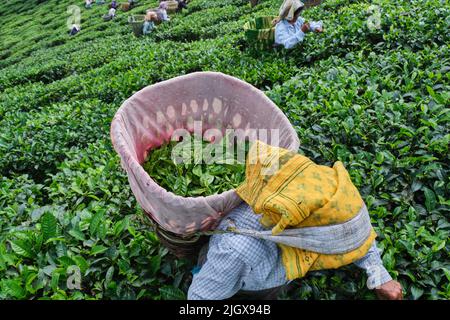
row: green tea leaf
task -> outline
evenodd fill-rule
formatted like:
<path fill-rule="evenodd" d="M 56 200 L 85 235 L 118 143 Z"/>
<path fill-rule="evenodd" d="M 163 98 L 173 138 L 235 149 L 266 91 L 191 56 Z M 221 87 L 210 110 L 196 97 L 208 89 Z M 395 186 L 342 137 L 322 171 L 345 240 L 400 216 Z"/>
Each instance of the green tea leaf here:
<path fill-rule="evenodd" d="M 149 270 L 150 274 L 154 275 L 159 271 L 161 263 L 161 257 L 160 255 L 156 255 L 150 258 L 150 266 Z"/>
<path fill-rule="evenodd" d="M 20 240 L 16 240 L 14 241 L 10 241 L 11 249 L 16 253 L 19 255 L 29 258 L 31 258 L 35 255 L 34 254 L 32 250 L 31 245 L 28 241 Z"/>
<path fill-rule="evenodd" d="M 186 300 L 186 295 L 184 292 L 177 288 L 168 286 L 164 286 L 164 287 L 159 288 L 160 293 L 163 300 Z"/>
<path fill-rule="evenodd" d="M 26 297 L 26 291 L 22 286 L 21 281 L 18 279 L 5 279 L 0 282 L 0 287 L 1 287 L 3 292 L 4 292 L 11 297 L 17 299 L 22 299 Z"/>
<path fill-rule="evenodd" d="M 428 188 L 424 188 L 425 200 L 425 205 L 427 209 L 429 212 L 435 209 L 436 203 L 436 198 L 434 192 Z"/>
<path fill-rule="evenodd" d="M 104 285 L 105 289 L 108 288 L 109 285 L 113 277 L 114 273 L 114 266 L 110 266 L 112 267 L 109 267 L 106 273 Z"/>
<path fill-rule="evenodd" d="M 50 286 L 54 292 L 57 292 L 59 288 L 59 284 L 60 274 L 61 270 L 59 269 L 55 269 L 52 273 L 51 282 Z"/>
<path fill-rule="evenodd" d="M 81 256 L 74 256 L 73 255 L 72 260 L 76 262 L 76 264 L 80 269 L 81 273 L 84 274 L 88 268 L 89 266 L 89 265 L 88 261 Z"/>
<path fill-rule="evenodd" d="M 422 296 L 424 292 L 423 289 L 420 288 L 414 285 L 412 285 L 411 288 L 411 293 L 413 300 L 417 300 L 418 299 Z"/>
<path fill-rule="evenodd" d="M 439 251 L 444 248 L 446 244 L 446 240 L 443 240 L 439 242 L 434 245 L 433 244 L 432 250 L 435 252 Z"/>
<path fill-rule="evenodd" d="M 68 232 L 69 236 L 70 235 L 76 239 L 81 240 L 79 241 L 83 241 L 86 240 L 85 236 L 83 232 L 77 229 L 73 229 Z"/>
<path fill-rule="evenodd" d="M 43 236 L 43 240 L 46 241 L 57 236 L 57 221 L 53 214 L 49 212 L 45 212 L 47 213 L 44 213 L 40 220 L 42 229 Z"/>
<path fill-rule="evenodd" d="M 109 249 L 108 248 L 102 245 L 96 245 L 91 248 L 90 255 L 95 255 L 105 252 L 105 251 Z"/>
<path fill-rule="evenodd" d="M 102 222 L 105 212 L 104 210 L 99 210 L 92 218 L 89 226 L 89 230 L 91 235 L 94 236 L 96 235 L 99 228 L 99 226 Z"/>

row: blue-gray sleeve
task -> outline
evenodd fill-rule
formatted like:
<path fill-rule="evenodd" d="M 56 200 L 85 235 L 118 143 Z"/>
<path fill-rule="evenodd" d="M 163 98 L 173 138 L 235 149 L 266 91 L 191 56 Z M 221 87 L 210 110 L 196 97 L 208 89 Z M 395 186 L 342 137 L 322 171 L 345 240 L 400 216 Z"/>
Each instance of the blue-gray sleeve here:
<path fill-rule="evenodd" d="M 286 49 L 289 49 L 293 47 L 298 43 L 304 40 L 305 34 L 300 30 L 295 33 L 291 34 L 285 26 L 284 24 L 280 23 L 278 23 L 275 28 L 275 43 L 283 45 Z"/>
<path fill-rule="evenodd" d="M 373 289 L 393 279 L 383 265 L 382 258 L 381 260 L 380 254 L 376 245 L 376 241 L 374 241 L 371 247 L 367 253 L 364 257 L 354 262 L 354 264 L 366 271 L 368 278 L 367 282 L 367 286 L 369 289 Z"/>
<path fill-rule="evenodd" d="M 243 287 L 242 278 L 246 271 L 247 267 L 245 262 L 239 253 L 228 245 L 226 241 L 220 242 L 217 247 L 210 248 L 207 255 L 207 260 L 198 273 L 193 276 L 193 280 L 188 292 L 188 300 L 216 300 L 230 298 Z"/>

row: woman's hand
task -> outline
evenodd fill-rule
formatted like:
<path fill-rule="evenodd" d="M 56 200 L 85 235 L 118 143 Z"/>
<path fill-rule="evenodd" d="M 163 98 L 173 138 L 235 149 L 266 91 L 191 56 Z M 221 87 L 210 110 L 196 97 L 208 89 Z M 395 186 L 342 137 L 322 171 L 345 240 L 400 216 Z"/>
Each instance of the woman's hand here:
<path fill-rule="evenodd" d="M 380 300 L 402 300 L 403 296 L 402 291 L 402 287 L 400 283 L 394 280 L 391 280 L 376 288 L 375 291 L 377 295 Z"/>
<path fill-rule="evenodd" d="M 302 32 L 306 33 L 306 32 L 310 30 L 310 26 L 309 22 L 307 22 L 303 24 L 301 28 Z"/>
<path fill-rule="evenodd" d="M 323 28 L 321 27 L 318 28 L 317 29 L 316 27 L 315 32 L 319 33 L 323 32 Z"/>

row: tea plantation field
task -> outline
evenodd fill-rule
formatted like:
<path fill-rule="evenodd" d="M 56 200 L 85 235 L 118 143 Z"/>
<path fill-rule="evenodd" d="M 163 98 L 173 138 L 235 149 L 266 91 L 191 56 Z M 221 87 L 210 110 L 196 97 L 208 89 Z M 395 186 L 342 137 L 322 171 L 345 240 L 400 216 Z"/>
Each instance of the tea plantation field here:
<path fill-rule="evenodd" d="M 219 71 L 242 79 L 261 89 L 282 109 L 296 129 L 301 141 L 300 152 L 325 165 L 343 161 L 369 207 L 386 268 L 403 286 L 406 299 L 450 299 L 449 221 L 450 207 L 450 110 L 450 6 L 448 0 L 329 0 L 304 12 L 304 18 L 324 21 L 324 34 L 307 34 L 303 44 L 290 51 L 279 49 L 258 53 L 248 47 L 241 26 L 252 17 L 277 14 L 281 0 L 263 0 L 253 9 L 243 0 L 191 0 L 188 10 L 172 16 L 170 22 L 160 25 L 149 37 L 135 38 L 127 21 L 129 15 L 141 13 L 157 4 L 156 0 L 140 0 L 140 5 L 126 13 L 120 11 L 113 21 L 102 21 L 107 6 L 96 6 L 86 11 L 83 1 L 52 0 L 0 1 L 0 211 L 0 299 L 185 299 L 191 265 L 170 255 L 145 222 L 145 217 L 134 198 L 109 137 L 110 121 L 123 100 L 145 86 L 180 75 L 198 71 Z M 296 281 L 283 299 L 372 299 L 376 296 L 365 287 L 366 276 L 357 267 L 349 266 L 342 269 L 311 273 L 306 278 Z M 69 37 L 66 23 L 70 4 L 80 6 L 82 31 L 73 37 Z M 75 285 L 79 274 L 80 286 Z"/>

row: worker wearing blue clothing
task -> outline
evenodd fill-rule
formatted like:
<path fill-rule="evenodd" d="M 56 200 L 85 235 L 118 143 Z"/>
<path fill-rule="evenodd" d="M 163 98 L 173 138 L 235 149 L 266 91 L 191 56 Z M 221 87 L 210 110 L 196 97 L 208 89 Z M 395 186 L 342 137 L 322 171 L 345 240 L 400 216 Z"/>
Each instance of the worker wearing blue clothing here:
<path fill-rule="evenodd" d="M 300 14 L 304 8 L 304 4 L 298 0 L 285 0 L 280 9 L 279 17 L 273 22 L 276 23 L 275 30 L 275 44 L 280 45 L 287 49 L 293 48 L 297 44 L 303 41 L 305 34 L 309 31 L 322 32 L 323 30 L 321 21 L 317 22 L 314 21 L 310 23 L 301 18 Z"/>

